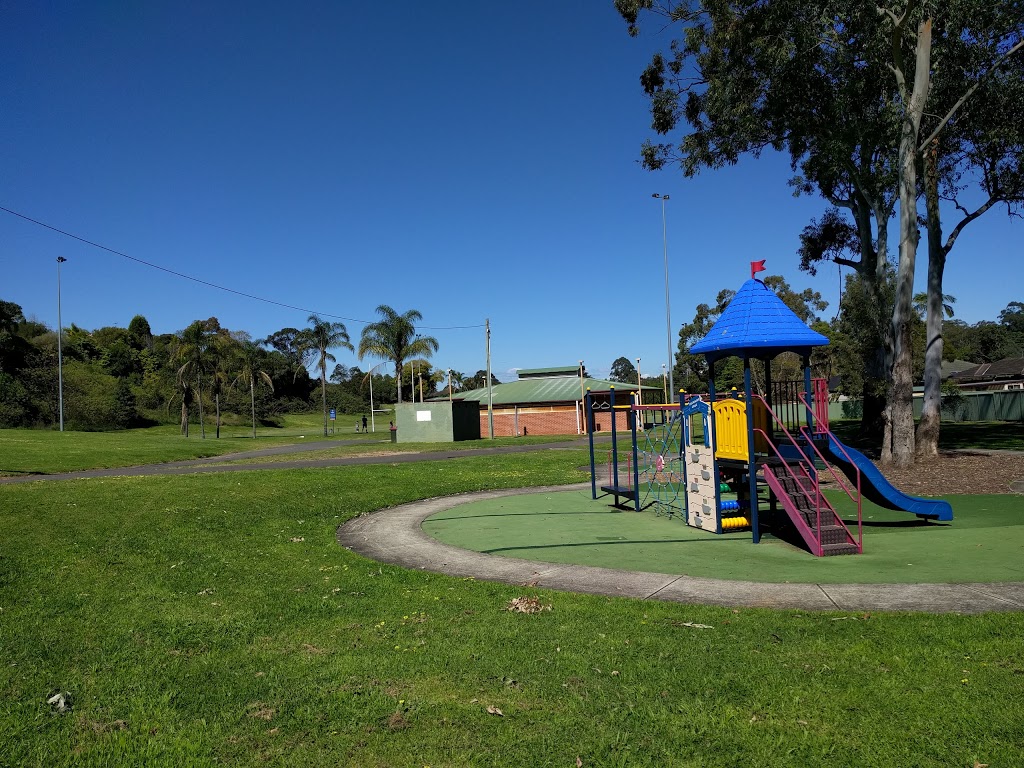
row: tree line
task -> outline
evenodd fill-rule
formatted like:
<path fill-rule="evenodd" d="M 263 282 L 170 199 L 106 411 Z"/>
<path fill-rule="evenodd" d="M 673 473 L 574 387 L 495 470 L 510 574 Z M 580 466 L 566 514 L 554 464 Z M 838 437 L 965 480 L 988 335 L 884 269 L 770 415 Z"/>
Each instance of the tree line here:
<path fill-rule="evenodd" d="M 370 410 L 370 372 L 337 364 L 332 349 L 354 349 L 346 327 L 311 314 L 306 328 L 285 328 L 256 340 L 247 331 L 224 328 L 216 317 L 195 321 L 176 333 L 154 334 L 146 317 L 136 314 L 125 327 L 111 326 L 88 330 L 73 324 L 60 334 L 45 324 L 27 317 L 19 304 L 0 300 L 0 427 L 53 427 L 59 422 L 59 380 L 63 381 L 64 422 L 67 428 L 78 430 L 120 429 L 178 422 L 182 433 L 219 437 L 221 425 L 251 425 L 254 437 L 257 425 L 274 426 L 284 414 L 323 411 L 325 435 L 331 407 L 341 414 L 364 414 Z M 428 359 L 440 346 L 434 338 L 417 334 L 418 310 L 400 313 L 383 304 L 376 309 L 380 319 L 363 328 L 357 352 L 360 359 L 371 356 L 392 364 L 386 368 L 373 364 L 373 406 L 385 407 L 419 395 L 430 397 L 451 383 L 453 392 L 485 386 L 487 373 L 467 374 L 433 368 Z"/>

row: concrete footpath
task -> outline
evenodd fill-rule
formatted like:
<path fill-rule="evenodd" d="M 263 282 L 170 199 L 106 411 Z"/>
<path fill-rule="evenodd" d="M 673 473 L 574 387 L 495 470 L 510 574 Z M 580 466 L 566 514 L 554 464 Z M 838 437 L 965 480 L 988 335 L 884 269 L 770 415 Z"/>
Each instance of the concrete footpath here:
<path fill-rule="evenodd" d="M 779 609 L 832 610 L 856 612 L 897 611 L 974 614 L 995 611 L 1024 611 L 1024 582 L 953 584 L 842 584 L 768 583 L 722 580 L 516 559 L 467 551 L 435 540 L 422 531 L 421 523 L 429 516 L 467 502 L 520 494 L 590 489 L 589 483 L 579 485 L 480 492 L 425 500 L 390 508 L 352 519 L 338 529 L 337 538 L 342 546 L 377 561 L 454 576 L 583 593 L 731 607 L 762 607 Z"/>

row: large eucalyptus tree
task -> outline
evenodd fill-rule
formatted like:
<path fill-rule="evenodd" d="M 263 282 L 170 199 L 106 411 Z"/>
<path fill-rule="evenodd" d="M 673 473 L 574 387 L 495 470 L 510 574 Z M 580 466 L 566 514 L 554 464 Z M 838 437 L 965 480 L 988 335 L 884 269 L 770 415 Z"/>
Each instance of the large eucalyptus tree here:
<path fill-rule="evenodd" d="M 652 128 L 664 136 L 686 125 L 678 143 L 644 143 L 641 153 L 645 167 L 654 169 L 677 163 L 687 175 L 737 162 L 742 154 L 758 155 L 767 148 L 790 153 L 796 190 L 817 193 L 855 219 L 847 240 L 861 256 L 848 262 L 858 270 L 877 314 L 877 345 L 882 351 L 867 367 L 871 379 L 886 382 L 881 459 L 906 466 L 914 460 L 910 326 L 918 230 L 919 169 L 928 158 L 923 154 L 972 111 L 981 108 L 980 95 L 993 83 L 1005 93 L 1018 93 L 1021 78 L 1014 57 L 1024 44 L 1024 20 L 1020 0 L 888 0 L 876 4 L 852 0 L 614 0 L 635 35 L 641 14 L 653 14 L 675 32 L 668 55 L 657 52 L 640 80 L 651 101 Z M 1019 130 L 1018 109 L 983 109 L 991 138 Z M 887 225 L 899 202 L 899 256 L 892 289 L 888 291 Z M 929 270 L 930 315 L 941 321 L 941 283 Z M 949 173 L 968 168 L 962 157 L 946 154 Z M 1015 161 L 999 175 L 1004 185 L 1019 168 L 1019 150 Z M 827 247 L 812 255 L 812 260 L 831 253 Z M 977 217 L 965 208 L 969 221 Z"/>

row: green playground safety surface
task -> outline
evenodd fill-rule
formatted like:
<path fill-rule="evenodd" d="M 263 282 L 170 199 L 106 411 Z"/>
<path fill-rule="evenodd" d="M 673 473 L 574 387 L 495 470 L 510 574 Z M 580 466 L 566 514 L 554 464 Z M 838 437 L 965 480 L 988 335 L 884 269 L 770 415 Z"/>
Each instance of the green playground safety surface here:
<path fill-rule="evenodd" d="M 864 554 L 820 559 L 789 543 L 765 534 L 758 545 L 752 544 L 750 530 L 716 536 L 690 527 L 679 519 L 656 516 L 653 506 L 641 512 L 616 510 L 607 496 L 593 500 L 589 490 L 525 494 L 464 504 L 429 517 L 423 524 L 424 532 L 443 542 L 470 550 L 514 558 L 723 579 L 776 582 L 851 583 L 940 583 L 1024 581 L 1024 497 L 1017 495 L 947 496 L 955 515 L 951 523 L 924 522 L 909 514 L 888 511 L 864 501 Z M 856 520 L 856 508 L 845 496 L 829 494 L 830 501 L 848 522 Z"/>

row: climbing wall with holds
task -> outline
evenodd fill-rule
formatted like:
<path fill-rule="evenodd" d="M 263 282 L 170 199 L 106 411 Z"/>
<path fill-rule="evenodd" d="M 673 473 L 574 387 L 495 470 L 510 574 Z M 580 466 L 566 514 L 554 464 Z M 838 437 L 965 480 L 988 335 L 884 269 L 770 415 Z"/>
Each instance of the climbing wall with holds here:
<path fill-rule="evenodd" d="M 714 424 L 709 405 L 696 396 L 683 407 L 682 412 L 686 427 L 684 431 L 684 458 L 687 510 L 687 524 L 716 533 L 720 533 L 718 507 L 718 474 L 714 453 Z"/>

